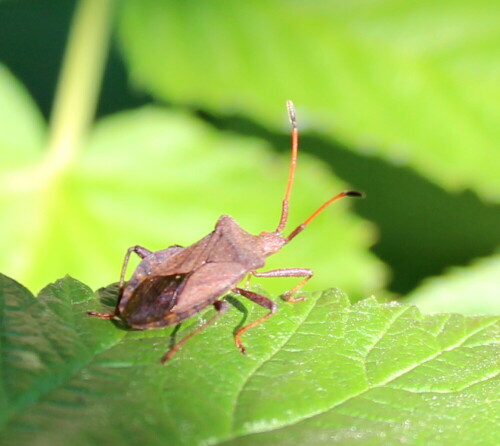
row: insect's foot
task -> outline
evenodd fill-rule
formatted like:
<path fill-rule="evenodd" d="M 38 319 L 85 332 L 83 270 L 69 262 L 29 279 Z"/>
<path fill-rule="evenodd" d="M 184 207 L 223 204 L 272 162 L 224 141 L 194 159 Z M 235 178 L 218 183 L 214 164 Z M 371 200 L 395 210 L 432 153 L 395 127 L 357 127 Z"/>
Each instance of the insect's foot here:
<path fill-rule="evenodd" d="M 240 351 L 243 355 L 246 355 L 246 349 L 242 343 L 241 343 L 240 339 L 235 337 L 235 341 L 236 345 Z"/>
<path fill-rule="evenodd" d="M 180 348 L 184 343 L 182 340 L 181 342 L 175 345 L 166 352 L 160 360 L 160 364 L 161 362 L 162 364 L 168 361 L 177 353 Z"/>
<path fill-rule="evenodd" d="M 115 317 L 117 315 L 114 313 L 101 313 L 93 311 L 87 311 L 87 315 L 97 317 L 101 319 L 111 319 Z"/>
<path fill-rule="evenodd" d="M 285 293 L 282 297 L 286 302 L 293 303 L 294 303 L 306 300 L 305 299 L 305 297 L 292 297 L 292 295 L 287 293 Z"/>
<path fill-rule="evenodd" d="M 159 362 L 162 364 L 163 364 L 170 360 L 173 355 L 176 352 L 169 351 L 161 358 Z"/>

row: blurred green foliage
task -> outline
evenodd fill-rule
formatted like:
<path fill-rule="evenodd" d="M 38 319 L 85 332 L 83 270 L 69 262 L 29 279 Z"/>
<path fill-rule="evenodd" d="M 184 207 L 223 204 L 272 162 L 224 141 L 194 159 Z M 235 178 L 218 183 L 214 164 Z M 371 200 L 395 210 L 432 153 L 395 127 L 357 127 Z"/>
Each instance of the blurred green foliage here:
<path fill-rule="evenodd" d="M 320 202 L 346 185 L 328 176 L 332 174 L 368 194 L 367 200 L 353 204 L 356 213 L 372 222 L 371 230 L 342 205 L 329 211 L 273 262 L 273 267 L 308 266 L 318 273 L 308 287 L 342 286 L 354 299 L 374 293 L 383 295 L 384 273 L 374 254 L 390 268 L 389 292 L 408 293 L 426 278 L 493 253 L 500 242 L 499 172 L 498 93 L 500 32 L 494 21 L 499 3 L 485 0 L 473 5 L 465 1 L 429 2 L 286 2 L 278 0 L 246 4 L 221 2 L 125 1 L 115 3 L 116 31 L 99 99 L 98 116 L 105 118 L 90 131 L 75 162 L 59 181 L 47 188 L 34 173 L 43 162 L 47 130 L 41 116 L 48 118 L 74 2 L 4 1 L 0 18 L 0 58 L 8 69 L 2 69 L 0 176 L 2 215 L 0 269 L 36 290 L 68 272 L 95 287 L 116 280 L 125 248 L 138 243 L 156 250 L 174 243 L 190 244 L 210 230 L 219 214 L 229 213 L 250 231 L 270 230 L 276 221 L 284 182 L 289 137 L 283 101 L 294 99 L 302 132 L 298 182 L 292 198 L 292 221 L 297 224 Z M 161 103 L 155 108 L 112 114 L 152 102 Z M 287 288 L 290 282 L 266 283 L 275 291 Z M 323 163 L 308 159 L 307 152 L 316 155 Z"/>
<path fill-rule="evenodd" d="M 473 4 L 466 0 L 414 2 L 386 0 L 351 2 L 332 1 L 288 2 L 281 0 L 259 0 L 250 4 L 220 0 L 198 2 L 145 0 L 141 2 L 125 0 L 119 28 L 122 47 L 134 81 L 155 95 L 177 103 L 186 103 L 228 113 L 240 112 L 272 128 L 281 125 L 280 112 L 282 102 L 292 96 L 304 114 L 304 123 L 328 137 L 333 137 L 349 143 L 357 151 L 379 155 L 397 163 L 408 164 L 433 181 L 452 190 L 471 187 L 492 200 L 500 201 L 500 177 L 497 172 L 500 111 L 496 104 L 500 63 L 496 57 L 500 35 L 497 18 L 500 13 L 500 3 L 484 0 Z"/>
<path fill-rule="evenodd" d="M 446 312 L 451 311 L 470 314 L 499 314 L 500 279 L 500 256 L 496 255 L 477 262 L 466 268 L 453 268 L 448 274 L 425 280 L 423 284 L 407 297 L 424 312 Z M 474 297 L 479 294 L 480 300 Z"/>
<path fill-rule="evenodd" d="M 232 344 L 231 331 L 264 313 L 260 306 L 227 296 L 233 310 L 189 343 L 164 368 L 156 362 L 178 331 L 181 338 L 206 316 L 204 312 L 176 328 L 145 331 L 126 330 L 118 324 L 89 318 L 84 313 L 116 302 L 116 288 L 101 290 L 101 303 L 87 286 L 69 276 L 44 288 L 37 298 L 13 280 L 0 275 L 2 383 L 0 387 L 0 442 L 43 445 L 61 443 L 71 432 L 73 444 L 230 444 L 318 444 L 325 442 L 440 444 L 495 444 L 494 420 L 498 411 L 492 396 L 498 393 L 498 324 L 493 316 L 465 316 L 449 312 L 498 314 L 500 222 L 500 115 L 499 2 L 457 0 L 408 2 L 404 0 L 317 1 L 127 0 L 21 0 L 0 4 L 0 271 L 36 291 L 68 273 L 96 289 L 117 280 L 126 248 L 138 244 L 157 251 L 173 244 L 189 245 L 210 232 L 220 214 L 230 214 L 250 233 L 276 228 L 288 170 L 290 130 L 284 105 L 287 98 L 295 101 L 301 136 L 299 164 L 291 202 L 290 231 L 331 195 L 349 187 L 366 191 L 367 200 L 338 202 L 268 263 L 267 268 L 310 267 L 316 272 L 307 289 L 341 288 L 353 302 L 373 294 L 381 300 L 404 297 L 426 312 L 445 311 L 449 314 L 423 315 L 414 306 L 377 303 L 373 298 L 351 305 L 343 292 L 305 293 L 305 302 L 278 304 L 280 313 L 245 335 L 249 356 L 241 356 Z M 276 294 L 291 288 L 296 280 L 260 280 L 260 284 Z M 104 68 L 104 56 L 111 41 L 110 56 Z"/>

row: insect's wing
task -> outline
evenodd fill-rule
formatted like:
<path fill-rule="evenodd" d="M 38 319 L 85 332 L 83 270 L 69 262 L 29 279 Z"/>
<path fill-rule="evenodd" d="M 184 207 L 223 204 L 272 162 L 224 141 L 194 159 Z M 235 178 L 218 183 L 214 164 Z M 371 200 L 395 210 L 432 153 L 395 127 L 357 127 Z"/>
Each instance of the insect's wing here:
<path fill-rule="evenodd" d="M 199 268 L 208 260 L 210 253 L 217 244 L 221 236 L 218 232 L 212 232 L 199 241 L 177 253 L 167 262 L 162 262 L 155 266 L 154 273 L 157 275 L 162 275 L 185 274 L 193 272 Z"/>
<path fill-rule="evenodd" d="M 187 274 L 182 275 L 162 276 L 155 276 L 143 280 L 135 290 L 132 296 L 126 303 L 120 315 L 130 326 L 137 328 L 148 328 L 154 326 L 169 325 L 165 323 L 157 325 L 156 321 L 163 321 L 165 316 L 177 302 L 178 296 L 182 293 L 187 281 Z"/>
<path fill-rule="evenodd" d="M 205 264 L 189 275 L 183 290 L 178 296 L 177 301 L 171 311 L 179 316 L 179 320 L 186 319 L 212 303 L 242 280 L 248 271 L 243 265 L 237 263 L 227 262 L 221 262 L 219 263 L 207 263 Z"/>
<path fill-rule="evenodd" d="M 197 313 L 212 303 L 244 278 L 248 269 L 237 263 L 208 263 L 202 266 L 192 273 L 167 276 L 155 276 L 144 280 L 135 290 L 133 295 L 127 302 L 120 315 L 129 325 L 135 328 L 149 328 L 166 326 L 181 322 Z"/>

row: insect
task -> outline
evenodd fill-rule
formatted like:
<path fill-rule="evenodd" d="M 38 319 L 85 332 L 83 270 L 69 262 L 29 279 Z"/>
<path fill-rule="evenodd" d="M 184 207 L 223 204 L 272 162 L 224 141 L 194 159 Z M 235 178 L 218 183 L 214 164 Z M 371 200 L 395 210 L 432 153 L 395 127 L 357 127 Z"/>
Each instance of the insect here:
<path fill-rule="evenodd" d="M 330 198 L 287 236 L 282 235 L 288 220 L 289 200 L 294 180 L 298 151 L 298 133 L 294 105 L 288 100 L 287 109 L 292 128 L 291 157 L 288 180 L 282 205 L 281 216 L 276 230 L 272 232 L 263 232 L 256 236 L 244 231 L 231 216 L 224 215 L 219 218 L 212 232 L 191 246 L 185 247 L 175 245 L 163 250 L 152 252 L 141 246 L 135 246 L 128 249 L 122 267 L 117 305 L 113 313 L 88 312 L 88 314 L 104 319 L 119 318 L 132 328 L 149 329 L 178 324 L 198 313 L 209 305 L 215 306 L 216 314 L 168 350 L 160 361 L 166 362 L 191 338 L 212 323 L 229 308 L 228 302 L 219 299 L 229 292 L 238 293 L 270 311 L 263 316 L 239 329 L 233 334 L 236 345 L 244 355 L 246 351 L 241 339 L 244 333 L 268 319 L 277 311 L 276 303 L 261 295 L 237 286 L 247 275 L 259 277 L 297 277 L 302 279 L 296 286 L 282 296 L 287 302 L 295 302 L 303 299 L 293 297 L 296 293 L 313 275 L 313 271 L 307 268 L 289 268 L 258 272 L 265 264 L 266 258 L 275 253 L 292 240 L 331 203 L 343 197 L 361 197 L 362 193 L 355 191 L 344 191 Z M 125 283 L 125 275 L 131 253 L 135 253 L 142 259 L 129 281 Z"/>

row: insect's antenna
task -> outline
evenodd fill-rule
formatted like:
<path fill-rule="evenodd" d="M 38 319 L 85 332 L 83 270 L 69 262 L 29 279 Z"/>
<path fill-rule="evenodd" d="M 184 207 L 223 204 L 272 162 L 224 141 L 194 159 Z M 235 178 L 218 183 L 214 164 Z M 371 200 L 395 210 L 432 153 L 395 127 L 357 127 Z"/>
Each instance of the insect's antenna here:
<path fill-rule="evenodd" d="M 298 130 L 296 120 L 295 109 L 293 104 L 290 100 L 286 102 L 290 122 L 292 127 L 291 143 L 292 151 L 288 180 L 284 198 L 282 202 L 282 211 L 279 224 L 276 230 L 277 233 L 281 233 L 284 229 L 287 223 L 289 208 L 289 200 L 294 179 L 298 153 Z"/>
<path fill-rule="evenodd" d="M 341 198 L 346 197 L 360 197 L 358 198 L 365 196 L 361 192 L 353 191 L 345 191 L 338 194 L 327 201 L 323 204 L 314 212 L 300 225 L 294 230 L 290 234 L 286 239 L 287 243 L 293 239 L 297 235 L 304 230 L 309 223 L 314 219 L 325 209 L 331 204 Z"/>

